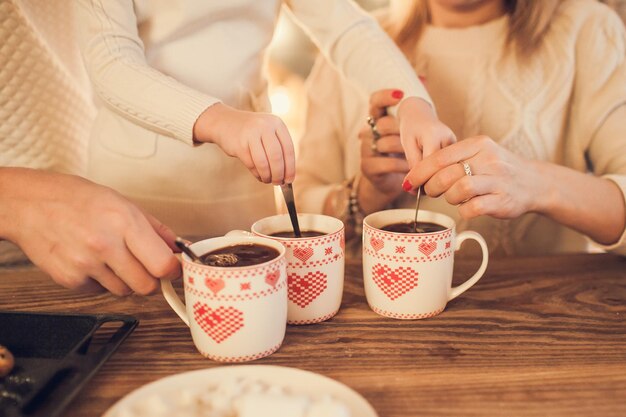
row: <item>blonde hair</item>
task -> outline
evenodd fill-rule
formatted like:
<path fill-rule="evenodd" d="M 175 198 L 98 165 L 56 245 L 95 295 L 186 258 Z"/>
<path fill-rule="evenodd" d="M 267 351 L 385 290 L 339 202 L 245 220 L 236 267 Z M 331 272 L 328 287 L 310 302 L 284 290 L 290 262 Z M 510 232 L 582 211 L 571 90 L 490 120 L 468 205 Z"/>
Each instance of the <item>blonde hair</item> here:
<path fill-rule="evenodd" d="M 503 0 L 506 12 L 509 16 L 509 28 L 506 41 L 507 46 L 513 46 L 519 57 L 527 57 L 538 48 L 544 36 L 549 29 L 550 22 L 556 13 L 560 3 L 560 0 Z M 405 55 L 410 58 L 414 55 L 415 49 L 424 28 L 430 20 L 430 15 L 427 0 L 392 0 L 390 6 L 390 14 L 389 19 L 384 25 L 386 30 Z"/>

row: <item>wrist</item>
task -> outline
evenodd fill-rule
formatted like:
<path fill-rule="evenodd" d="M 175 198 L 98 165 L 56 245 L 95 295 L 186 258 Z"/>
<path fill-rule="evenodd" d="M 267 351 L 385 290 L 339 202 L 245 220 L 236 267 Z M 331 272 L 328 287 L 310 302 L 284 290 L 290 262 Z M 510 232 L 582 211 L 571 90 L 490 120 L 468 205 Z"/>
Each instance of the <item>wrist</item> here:
<path fill-rule="evenodd" d="M 219 141 L 221 126 L 226 119 L 231 108 L 219 102 L 206 108 L 198 117 L 193 128 L 193 139 L 198 142 L 205 143 L 218 143 Z"/>
<path fill-rule="evenodd" d="M 357 200 L 359 205 L 364 214 L 368 214 L 386 209 L 397 197 L 396 192 L 393 195 L 384 193 L 375 187 L 373 183 L 366 177 L 363 177 L 360 182 L 356 191 Z"/>
<path fill-rule="evenodd" d="M 527 211 L 549 216 L 557 210 L 559 205 L 563 200 L 560 187 L 556 186 L 555 180 L 555 176 L 549 172 L 551 166 L 545 162 L 534 160 L 527 160 L 528 168 L 528 172 L 532 173 L 532 177 L 527 179 L 532 188 L 528 193 L 529 207 Z"/>
<path fill-rule="evenodd" d="M 24 184 L 23 178 L 33 174 L 32 170 L 25 168 L 7 168 L 0 168 L 0 194 L 2 198 L 0 205 L 0 240 L 5 239 L 15 242 L 18 236 L 19 230 L 19 220 L 22 215 L 22 208 L 29 208 L 21 204 L 23 197 L 19 192 L 30 189 L 31 193 L 35 187 L 30 184 Z"/>
<path fill-rule="evenodd" d="M 430 119 L 436 118 L 436 114 L 433 107 L 429 102 L 424 99 L 414 96 L 404 98 L 399 104 L 397 112 L 398 118 L 400 121 L 404 116 L 408 116 L 414 119 L 416 115 L 421 118 L 425 118 Z"/>

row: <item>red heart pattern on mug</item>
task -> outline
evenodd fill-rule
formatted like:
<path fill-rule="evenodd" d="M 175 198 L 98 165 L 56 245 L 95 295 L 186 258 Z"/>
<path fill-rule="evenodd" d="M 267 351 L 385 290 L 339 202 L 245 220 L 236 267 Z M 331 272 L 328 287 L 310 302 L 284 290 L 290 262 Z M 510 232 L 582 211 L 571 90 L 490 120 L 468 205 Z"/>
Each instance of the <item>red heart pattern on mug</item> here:
<path fill-rule="evenodd" d="M 375 264 L 372 269 L 373 280 L 376 284 L 389 299 L 394 300 L 409 292 L 414 288 L 418 286 L 418 272 L 409 267 L 402 266 L 392 270 L 389 266 L 381 264 Z"/>
<path fill-rule="evenodd" d="M 205 285 L 206 285 L 208 289 L 212 291 L 214 295 L 217 295 L 221 290 L 225 288 L 225 284 L 223 280 L 218 278 L 219 279 L 214 279 L 210 278 L 206 277 L 208 278 L 205 278 Z"/>
<path fill-rule="evenodd" d="M 312 257 L 314 252 L 312 247 L 308 246 L 310 247 L 297 247 L 293 248 L 293 255 L 300 260 L 300 261 L 305 262 L 310 258 Z"/>
<path fill-rule="evenodd" d="M 267 274 L 265 278 L 265 282 L 269 285 L 271 285 L 274 289 L 280 277 L 280 272 L 279 270 L 275 270 L 275 271 L 267 273 Z"/>
<path fill-rule="evenodd" d="M 327 275 L 320 271 L 310 272 L 302 276 L 295 273 L 288 274 L 288 299 L 303 309 L 304 308 L 316 299 L 327 287 Z"/>
<path fill-rule="evenodd" d="M 436 250 L 437 246 L 437 242 L 433 241 L 429 242 L 424 242 L 419 245 L 418 248 L 421 252 L 427 256 L 431 254 Z"/>
<path fill-rule="evenodd" d="M 370 242 L 371 245 L 373 249 L 377 252 L 383 248 L 384 246 L 384 241 L 380 239 L 373 237 L 371 237 Z"/>
<path fill-rule="evenodd" d="M 193 307 L 194 315 L 194 319 L 203 331 L 218 344 L 224 341 L 244 327 L 244 319 L 243 312 L 231 306 L 227 307 L 222 306 L 216 309 L 212 309 L 205 304 L 200 302 L 196 302 Z"/>

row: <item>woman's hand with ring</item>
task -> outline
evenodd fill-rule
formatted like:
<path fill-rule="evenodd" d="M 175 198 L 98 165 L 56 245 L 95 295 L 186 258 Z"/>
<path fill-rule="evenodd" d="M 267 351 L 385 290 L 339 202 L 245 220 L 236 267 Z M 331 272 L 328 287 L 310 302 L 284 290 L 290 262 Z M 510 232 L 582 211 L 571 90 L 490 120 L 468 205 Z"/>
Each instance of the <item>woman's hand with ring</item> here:
<path fill-rule="evenodd" d="M 405 190 L 411 190 L 424 183 L 424 191 L 431 197 L 443 196 L 451 204 L 459 206 L 459 213 L 464 218 L 471 218 L 486 214 L 496 218 L 515 218 L 527 212 L 539 210 L 542 196 L 541 185 L 543 181 L 535 166 L 535 161 L 525 159 L 509 151 L 485 135 L 469 138 L 440 150 L 425 158 L 412 169 L 406 177 L 404 185 Z M 463 168 L 466 163 L 469 170 Z"/>
<path fill-rule="evenodd" d="M 371 212 L 384 208 L 401 194 L 402 190 L 399 184 L 410 169 L 404 156 L 403 149 L 400 139 L 398 123 L 395 117 L 386 115 L 384 108 L 395 105 L 402 99 L 396 93 L 395 97 L 393 92 L 398 90 L 383 90 L 378 92 L 380 108 L 375 109 L 375 126 L 380 138 L 375 140 L 372 124 L 365 125 L 358 134 L 361 142 L 361 171 L 363 175 L 359 188 L 359 203 L 364 212 Z"/>

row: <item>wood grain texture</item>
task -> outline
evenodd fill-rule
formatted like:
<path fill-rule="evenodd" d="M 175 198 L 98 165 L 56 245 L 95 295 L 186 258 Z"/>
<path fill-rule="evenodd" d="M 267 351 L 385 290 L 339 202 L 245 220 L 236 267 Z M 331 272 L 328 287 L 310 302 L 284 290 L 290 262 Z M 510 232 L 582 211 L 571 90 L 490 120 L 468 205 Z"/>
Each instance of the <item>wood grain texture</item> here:
<path fill-rule="evenodd" d="M 284 344 L 277 353 L 252 363 L 291 366 L 323 374 L 347 384 L 368 399 L 382 417 L 441 416 L 626 416 L 626 259 L 603 254 L 491 260 L 486 274 L 476 286 L 450 303 L 441 315 L 427 320 L 401 321 L 380 317 L 368 308 L 363 292 L 361 266 L 357 263 L 347 264 L 344 300 L 339 315 L 325 323 L 305 326 L 289 326 Z M 65 413 L 66 417 L 96 417 L 133 389 L 162 377 L 185 371 L 220 366 L 196 353 L 187 328 L 169 308 L 161 296 L 117 298 L 109 295 L 82 295 L 58 287 L 37 269 L 13 269 L 0 271 L 0 310 L 132 314 L 140 319 L 139 327 L 91 381 Z M 478 267 L 478 260 L 457 260 L 454 282 L 470 275 Z"/>

